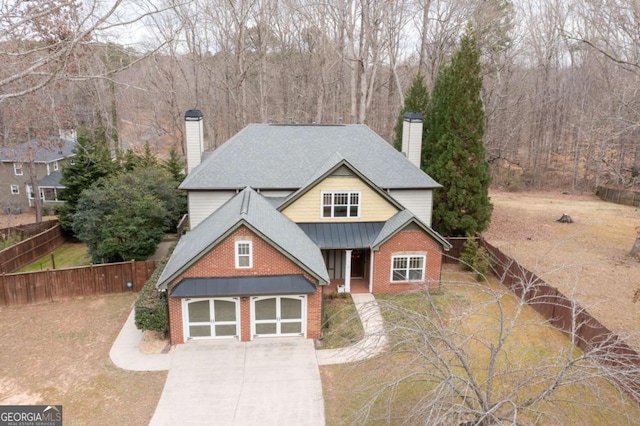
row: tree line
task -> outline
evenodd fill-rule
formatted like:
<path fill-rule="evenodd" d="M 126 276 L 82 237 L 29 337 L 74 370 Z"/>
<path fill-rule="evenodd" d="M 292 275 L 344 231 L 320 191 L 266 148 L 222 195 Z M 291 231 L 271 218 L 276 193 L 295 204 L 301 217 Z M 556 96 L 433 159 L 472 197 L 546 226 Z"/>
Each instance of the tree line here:
<path fill-rule="evenodd" d="M 470 23 L 476 28 L 482 68 L 482 102 L 485 112 L 484 142 L 494 184 L 509 189 L 555 186 L 589 190 L 602 183 L 633 185 L 640 173 L 640 153 L 636 139 L 639 119 L 636 96 L 640 63 L 637 32 L 640 3 L 636 0 L 541 0 L 517 3 L 506 0 L 441 0 L 384 2 L 353 0 L 310 2 L 303 0 L 242 0 L 231 2 L 215 0 L 115 2 L 111 6 L 95 1 L 55 0 L 40 8 L 25 0 L 9 0 L 0 6 L 0 58 L 5 66 L 0 69 L 0 143 L 13 144 L 33 135 L 67 127 L 104 127 L 111 148 L 141 147 L 147 140 L 154 150 L 166 152 L 168 145 L 184 154 L 183 111 L 195 107 L 203 109 L 208 148 L 212 150 L 250 122 L 309 123 L 365 123 L 391 142 L 397 115 L 413 78 L 420 72 L 428 89 L 432 90 L 441 65 L 447 64 L 458 47 L 465 27 Z"/>

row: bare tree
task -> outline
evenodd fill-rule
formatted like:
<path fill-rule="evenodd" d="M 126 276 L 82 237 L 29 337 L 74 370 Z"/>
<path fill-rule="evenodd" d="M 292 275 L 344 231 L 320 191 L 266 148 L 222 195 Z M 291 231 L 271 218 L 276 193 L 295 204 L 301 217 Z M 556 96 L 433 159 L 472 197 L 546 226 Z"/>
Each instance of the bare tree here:
<path fill-rule="evenodd" d="M 595 327 L 582 307 L 563 297 L 554 296 L 541 290 L 542 285 L 534 275 L 522 270 L 514 286 L 515 297 L 501 286 L 496 287 L 488 282 L 474 283 L 465 279 L 445 282 L 441 291 L 424 290 L 398 297 L 389 297 L 377 301 L 385 319 L 385 330 L 390 343 L 386 353 L 374 361 L 368 361 L 362 383 L 350 384 L 347 392 L 364 391 L 366 397 L 349 419 L 352 423 L 400 421 L 404 424 L 449 424 L 480 425 L 507 424 L 563 424 L 576 418 L 564 415 L 566 411 L 587 412 L 594 406 L 611 416 L 611 423 L 634 423 L 633 411 L 626 413 L 619 410 L 632 397 L 639 398 L 637 382 L 640 377 L 640 358 L 614 334 L 601 334 L 590 340 L 585 338 L 585 328 Z M 532 313 L 527 304 L 549 310 L 554 304 L 563 315 L 554 322 L 562 322 L 566 330 L 566 339 L 544 319 Z M 531 339 L 533 335 L 550 336 L 546 339 Z M 588 421 L 589 414 L 584 415 L 576 421 Z"/>
<path fill-rule="evenodd" d="M 0 75 L 0 102 L 34 92 L 55 81 L 62 80 L 86 78 L 105 78 L 115 70 L 107 70 L 101 73 L 85 75 L 77 64 L 79 58 L 91 43 L 103 37 L 113 37 L 120 31 L 131 29 L 132 24 L 139 23 L 148 17 L 161 12 L 152 2 L 136 2 L 135 6 L 127 3 L 123 0 L 117 0 L 105 7 L 105 3 L 97 1 L 79 2 L 71 0 L 58 0 L 36 3 L 26 0 L 11 0 L 2 2 L 0 9 L 0 60 L 5 64 Z"/>

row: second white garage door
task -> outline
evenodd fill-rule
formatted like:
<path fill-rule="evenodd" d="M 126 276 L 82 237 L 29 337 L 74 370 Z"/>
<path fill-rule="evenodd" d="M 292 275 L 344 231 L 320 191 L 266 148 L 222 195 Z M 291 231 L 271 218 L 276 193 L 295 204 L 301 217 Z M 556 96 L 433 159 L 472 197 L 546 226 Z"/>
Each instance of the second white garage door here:
<path fill-rule="evenodd" d="M 291 296 L 274 296 L 252 297 L 251 315 L 252 325 L 252 337 L 305 336 L 306 332 L 306 296 L 302 295 L 295 295 Z"/>

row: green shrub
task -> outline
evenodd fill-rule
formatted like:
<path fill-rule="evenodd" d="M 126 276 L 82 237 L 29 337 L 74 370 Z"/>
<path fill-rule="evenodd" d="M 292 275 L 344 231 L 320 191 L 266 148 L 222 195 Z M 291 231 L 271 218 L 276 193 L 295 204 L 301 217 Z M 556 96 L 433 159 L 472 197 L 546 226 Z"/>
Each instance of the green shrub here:
<path fill-rule="evenodd" d="M 135 324 L 138 329 L 143 330 L 156 331 L 165 333 L 168 331 L 169 323 L 167 297 L 167 293 L 158 291 L 156 287 L 158 280 L 168 261 L 175 246 L 175 243 L 169 250 L 167 254 L 157 266 L 154 272 L 142 288 L 135 303 Z"/>
<path fill-rule="evenodd" d="M 477 281 L 482 281 L 489 272 L 491 267 L 491 259 L 486 249 L 479 246 L 477 239 L 473 238 L 468 238 L 464 245 L 464 249 L 459 260 L 460 265 L 466 270 L 475 272 Z"/>

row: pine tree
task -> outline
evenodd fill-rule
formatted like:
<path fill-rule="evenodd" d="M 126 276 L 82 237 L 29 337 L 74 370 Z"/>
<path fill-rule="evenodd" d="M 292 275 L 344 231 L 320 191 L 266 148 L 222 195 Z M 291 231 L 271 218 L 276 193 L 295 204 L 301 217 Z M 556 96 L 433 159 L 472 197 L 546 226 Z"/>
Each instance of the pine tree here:
<path fill-rule="evenodd" d="M 169 152 L 169 158 L 162 163 L 162 167 L 170 173 L 173 177 L 175 181 L 179 184 L 184 180 L 185 176 L 184 169 L 185 171 L 185 163 L 178 153 L 176 149 L 172 147 Z"/>
<path fill-rule="evenodd" d="M 88 132 L 81 129 L 78 133 L 77 142 L 74 151 L 73 163 L 68 163 L 63 166 L 61 183 L 66 187 L 60 197 L 66 202 L 58 208 L 59 223 L 64 231 L 72 231 L 73 216 L 76 212 L 78 201 L 82 192 L 90 187 L 101 178 L 113 174 L 119 170 L 117 163 L 112 160 L 107 144 L 104 129 L 99 129 L 93 136 Z"/>
<path fill-rule="evenodd" d="M 425 118 L 422 157 L 423 170 L 444 187 L 434 191 L 433 228 L 445 236 L 469 236 L 478 234 L 487 228 L 490 220 L 492 209 L 488 194 L 490 180 L 489 167 L 486 161 L 483 142 L 485 117 L 480 95 L 482 84 L 479 48 L 473 31 L 470 26 L 461 40 L 459 50 L 454 54 L 450 63 L 441 68 L 436 80 Z"/>
<path fill-rule="evenodd" d="M 423 117 L 426 114 L 429 102 L 429 93 L 422 76 L 419 72 L 414 79 L 405 96 L 404 104 L 401 110 L 395 127 L 394 128 L 395 134 L 394 147 L 401 152 L 402 144 L 403 118 L 405 112 L 418 112 L 423 114 Z"/>

